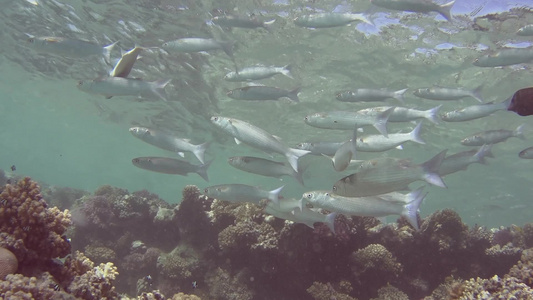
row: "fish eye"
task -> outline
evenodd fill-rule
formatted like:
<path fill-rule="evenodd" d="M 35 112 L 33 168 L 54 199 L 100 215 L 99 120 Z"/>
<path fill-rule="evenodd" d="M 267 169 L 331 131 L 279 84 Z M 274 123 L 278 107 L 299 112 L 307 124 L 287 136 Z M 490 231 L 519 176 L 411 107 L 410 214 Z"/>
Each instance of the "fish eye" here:
<path fill-rule="evenodd" d="M 218 121 L 219 118 L 215 116 L 213 117 L 212 118 L 213 121 Z"/>
<path fill-rule="evenodd" d="M 303 119 L 307 121 L 308 119 L 309 121 L 309 117 L 307 116 Z"/>
<path fill-rule="evenodd" d="M 332 190 L 335 191 L 337 191 L 337 186 L 333 186 Z"/>
<path fill-rule="evenodd" d="M 305 196 L 309 199 L 313 198 L 312 197 L 311 193 L 309 193 Z"/>
<path fill-rule="evenodd" d="M 134 163 L 138 163 L 140 161 L 138 160 L 140 159 L 137 158 L 133 159 L 133 161 Z"/>
<path fill-rule="evenodd" d="M 219 192 L 223 191 L 222 190 L 222 188 L 221 189 L 220 187 L 215 189 Z"/>
<path fill-rule="evenodd" d="M 84 82 L 80 80 L 79 82 L 78 80 L 78 86 L 82 86 L 84 83 Z"/>
<path fill-rule="evenodd" d="M 324 195 L 329 197 L 331 195 L 328 193 L 324 193 L 326 194 Z"/>

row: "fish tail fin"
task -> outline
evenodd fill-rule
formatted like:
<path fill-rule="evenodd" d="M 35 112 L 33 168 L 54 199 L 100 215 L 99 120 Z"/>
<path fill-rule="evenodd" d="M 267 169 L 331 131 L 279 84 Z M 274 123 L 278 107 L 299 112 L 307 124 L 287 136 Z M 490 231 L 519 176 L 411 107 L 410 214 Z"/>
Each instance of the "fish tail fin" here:
<path fill-rule="evenodd" d="M 162 79 L 154 82 L 152 90 L 153 93 L 166 102 L 167 101 L 166 96 L 165 88 L 171 81 L 171 79 L 165 80 L 166 79 Z"/>
<path fill-rule="evenodd" d="M 395 99 L 396 99 L 403 104 L 405 104 L 404 95 L 408 88 L 404 88 L 406 89 L 399 90 L 394 92 L 393 97 Z"/>
<path fill-rule="evenodd" d="M 196 173 L 202 177 L 206 182 L 209 182 L 207 171 L 207 170 L 213 161 L 213 159 L 205 164 L 200 165 L 197 170 Z"/>
<path fill-rule="evenodd" d="M 373 124 L 374 126 L 383 136 L 388 137 L 387 128 L 386 126 L 389 118 L 395 107 L 390 107 L 390 108 L 384 111 L 377 116 L 376 119 L 375 123 Z"/>
<path fill-rule="evenodd" d="M 503 106 L 503 108 L 501 109 L 508 110 L 512 102 L 513 98 L 514 97 L 510 97 L 508 98 L 500 104 L 504 105 Z"/>
<path fill-rule="evenodd" d="M 418 231 L 419 230 L 418 221 L 418 213 L 419 207 L 423 200 L 427 194 L 422 194 L 423 187 L 421 187 L 416 190 L 408 194 L 407 195 L 408 202 L 405 206 L 403 211 L 402 211 L 401 215 L 406 218 L 409 223 Z"/>
<path fill-rule="evenodd" d="M 472 91 L 472 97 L 479 101 L 480 103 L 484 103 L 485 102 L 481 94 L 481 92 L 484 86 L 484 84 L 479 85 L 477 88 Z"/>
<path fill-rule="evenodd" d="M 439 124 L 438 113 L 438 112 L 442 106 L 442 104 L 430 109 L 425 111 L 425 118 L 435 124 Z"/>
<path fill-rule="evenodd" d="M 208 148 L 211 142 L 206 142 L 195 146 L 194 150 L 192 151 L 193 153 L 202 164 L 204 164 L 204 158 L 206 149 Z"/>
<path fill-rule="evenodd" d="M 333 234 L 337 234 L 335 232 L 335 220 L 338 213 L 334 212 L 327 214 L 324 221 L 325 225 L 326 224 Z"/>
<path fill-rule="evenodd" d="M 293 170 L 292 176 L 303 186 L 305 186 L 304 184 L 303 177 L 303 173 L 306 169 L 306 167 L 302 167 L 300 165 L 297 172 Z"/>
<path fill-rule="evenodd" d="M 284 66 L 283 66 L 280 72 L 284 75 L 292 79 L 294 79 L 291 72 L 293 67 L 291 64 L 289 64 Z"/>
<path fill-rule="evenodd" d="M 269 191 L 268 199 L 277 205 L 279 205 L 279 199 L 280 195 L 279 195 L 281 191 L 284 187 L 285 186 L 282 186 L 278 188 L 271 191 Z"/>
<path fill-rule="evenodd" d="M 483 164 L 487 164 L 485 157 L 494 157 L 494 156 L 491 151 L 493 144 L 486 144 L 482 146 L 478 149 L 478 150 L 474 155 L 475 159 L 476 157 L 476 162 Z"/>
<path fill-rule="evenodd" d="M 301 87 L 298 87 L 290 91 L 287 95 L 287 97 L 291 100 L 295 102 L 299 102 L 300 101 L 298 95 L 301 90 Z"/>
<path fill-rule="evenodd" d="M 422 122 L 419 122 L 415 127 L 410 133 L 411 142 L 412 141 L 421 144 L 425 144 L 425 141 L 421 139 L 420 133 Z"/>
<path fill-rule="evenodd" d="M 293 148 L 289 148 L 285 155 L 289 163 L 293 169 L 294 171 L 298 172 L 298 160 L 300 157 L 305 155 L 311 152 L 311 151 L 306 150 L 302 150 Z"/>
<path fill-rule="evenodd" d="M 103 51 L 104 59 L 107 64 L 110 64 L 111 59 L 110 58 L 111 52 L 114 47 L 118 42 L 119 41 L 117 41 L 113 43 L 103 47 Z"/>
<path fill-rule="evenodd" d="M 446 185 L 442 179 L 438 174 L 440 166 L 442 162 L 446 155 L 447 149 L 442 151 L 429 160 L 422 164 L 422 168 L 424 172 L 422 179 L 431 184 L 441 187 L 446 188 Z"/>
<path fill-rule="evenodd" d="M 451 13 L 451 9 L 455 3 L 456 0 L 454 0 L 439 6 L 437 11 L 447 20 L 451 22 L 452 22 L 453 19 Z"/>
<path fill-rule="evenodd" d="M 524 135 L 524 129 L 526 124 L 523 124 L 519 126 L 514 130 L 513 135 L 514 136 L 523 140 L 525 140 L 526 139 Z"/>

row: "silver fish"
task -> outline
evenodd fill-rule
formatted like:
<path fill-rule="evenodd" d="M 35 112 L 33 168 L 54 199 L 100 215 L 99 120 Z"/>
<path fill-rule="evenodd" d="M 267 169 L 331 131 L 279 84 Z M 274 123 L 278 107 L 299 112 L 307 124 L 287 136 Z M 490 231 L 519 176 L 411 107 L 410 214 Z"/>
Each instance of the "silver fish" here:
<path fill-rule="evenodd" d="M 400 215 L 406 218 L 413 227 L 418 230 L 417 214 L 419 207 L 426 195 L 421 193 L 423 188 L 420 188 L 406 195 L 398 193 L 393 193 L 379 196 L 367 197 L 348 197 L 337 195 L 328 191 L 312 191 L 303 194 L 302 201 L 308 202 L 315 206 L 331 211 L 352 216 L 384 217 L 390 215 Z"/>
<path fill-rule="evenodd" d="M 297 223 L 301 223 L 313 229 L 315 223 L 325 223 L 332 232 L 335 233 L 334 224 L 335 218 L 337 215 L 337 213 L 323 214 L 310 209 L 304 206 L 301 210 L 299 208 L 288 211 L 284 209 L 279 208 L 285 200 L 280 200 L 280 204 L 279 206 L 270 202 L 266 206 L 264 212 L 279 218 L 287 220 Z"/>
<path fill-rule="evenodd" d="M 219 41 L 214 39 L 204 38 L 182 38 L 172 41 L 166 42 L 162 44 L 162 48 L 168 51 L 189 52 L 197 52 L 215 50 L 222 49 L 228 56 L 233 57 L 233 48 L 234 42 L 226 41 Z"/>
<path fill-rule="evenodd" d="M 139 47 L 134 47 L 134 48 L 122 54 L 121 58 L 114 67 L 110 74 L 111 77 L 118 77 L 127 78 L 132 69 L 134 64 L 137 60 L 139 53 L 145 48 Z"/>
<path fill-rule="evenodd" d="M 435 124 L 439 124 L 438 117 L 438 112 L 442 105 L 439 105 L 431 109 L 423 111 L 404 107 L 395 107 L 388 120 L 390 122 L 408 122 L 419 119 L 424 118 L 430 121 Z M 376 115 L 385 111 L 392 106 L 381 106 L 379 107 L 373 107 L 365 109 L 360 110 L 360 112 L 364 112 L 366 114 L 374 114 Z"/>
<path fill-rule="evenodd" d="M 211 162 L 206 163 L 208 164 L 196 165 L 190 164 L 189 162 L 172 158 L 160 157 L 139 157 L 132 160 L 133 165 L 137 166 L 137 167 L 155 172 L 167 174 L 173 174 L 187 176 L 188 173 L 196 173 L 202 177 L 205 181 L 209 181 L 208 178 L 207 170 L 211 163 Z"/>
<path fill-rule="evenodd" d="M 373 168 L 367 168 L 351 175 L 345 177 L 335 183 L 333 187 L 333 193 L 343 196 L 352 197 L 357 197 L 372 196 L 407 189 L 409 184 L 418 180 L 423 180 L 431 184 L 442 187 L 446 187 L 438 173 L 440 165 L 446 154 L 446 149 L 429 160 L 419 165 L 413 164 L 410 160 L 389 158 L 386 163 L 380 164 Z"/>
<path fill-rule="evenodd" d="M 403 133 L 389 134 L 387 138 L 381 135 L 370 135 L 357 139 L 356 148 L 358 151 L 365 152 L 380 152 L 392 149 L 408 141 L 412 141 L 421 144 L 425 144 L 425 142 L 421 139 L 420 135 L 420 131 L 422 123 L 420 121 L 411 132 L 407 133 Z"/>
<path fill-rule="evenodd" d="M 533 24 L 529 24 L 522 27 L 517 31 L 517 35 L 522 36 L 533 36 Z"/>
<path fill-rule="evenodd" d="M 506 141 L 509 137 L 516 137 L 525 140 L 525 137 L 523 131 L 526 124 L 521 124 L 523 125 L 518 126 L 514 131 L 501 129 L 502 130 L 490 130 L 477 133 L 469 137 L 465 138 L 461 140 L 461 144 L 467 146 L 481 146 L 485 144 L 493 144 Z"/>
<path fill-rule="evenodd" d="M 159 97 L 166 102 L 164 87 L 172 80 L 160 80 L 152 82 L 148 82 L 138 79 L 133 79 L 118 77 L 108 77 L 104 78 L 100 78 L 92 80 L 80 80 L 77 87 L 81 90 L 89 93 L 102 95 L 108 98 L 115 96 Z"/>
<path fill-rule="evenodd" d="M 533 48 L 506 48 L 508 49 L 503 49 L 493 54 L 484 55 L 474 60 L 473 65 L 481 67 L 495 67 L 512 65 L 531 62 L 533 59 Z"/>
<path fill-rule="evenodd" d="M 65 38 L 61 37 L 31 37 L 27 40 L 36 50 L 62 56 L 73 58 L 82 58 L 97 55 L 102 55 L 108 64 L 110 60 L 110 53 L 117 42 L 115 42 L 106 46 L 102 46 L 89 41 Z"/>
<path fill-rule="evenodd" d="M 227 96 L 233 99 L 240 100 L 279 100 L 279 98 L 286 97 L 295 102 L 299 102 L 298 94 L 301 88 L 299 87 L 292 90 L 288 90 L 282 89 L 276 87 L 262 86 L 245 86 L 247 87 L 238 88 L 227 92 Z"/>
<path fill-rule="evenodd" d="M 145 142 L 160 148 L 177 153 L 183 156 L 183 152 L 192 152 L 203 165 L 205 163 L 204 158 L 205 152 L 210 143 L 208 142 L 196 145 L 190 143 L 189 140 L 180 138 L 167 133 L 163 131 L 144 127 L 132 127 L 128 130 L 132 135 L 140 139 Z"/>
<path fill-rule="evenodd" d="M 356 155 L 357 133 L 358 128 L 354 128 L 353 134 L 351 139 L 342 144 L 335 153 L 332 159 L 333 165 L 335 170 L 339 172 L 344 171 L 349 165 L 352 159 L 355 159 Z"/>
<path fill-rule="evenodd" d="M 266 191 L 253 186 L 242 184 L 223 184 L 221 185 L 211 186 L 204 189 L 203 194 L 207 196 L 215 199 L 237 203 L 249 202 L 259 204 L 261 200 L 266 199 L 271 201 L 277 204 L 279 200 L 279 195 L 284 186 L 278 188 L 271 191 Z"/>
<path fill-rule="evenodd" d="M 293 170 L 291 166 L 284 163 L 274 161 L 262 158 L 247 156 L 235 156 L 228 158 L 228 163 L 232 166 L 243 171 L 260 175 L 272 177 L 279 178 L 284 175 L 293 176 L 302 186 L 303 184 L 302 174 Z"/>
<path fill-rule="evenodd" d="M 525 159 L 533 159 L 533 147 L 529 147 L 519 152 L 519 157 Z"/>
<path fill-rule="evenodd" d="M 475 163 L 486 164 L 485 156 L 494 157 L 491 151 L 493 145 L 484 145 L 477 150 L 472 150 L 460 152 L 446 157 L 442 162 L 439 168 L 438 173 L 441 177 L 453 173 L 463 170 L 466 170 L 470 164 Z"/>
<path fill-rule="evenodd" d="M 277 19 L 273 19 L 268 21 L 262 21 L 255 17 L 244 17 L 228 15 L 224 15 L 222 16 L 215 16 L 210 20 L 215 24 L 223 27 L 227 27 L 232 28 L 232 27 L 252 29 L 259 28 L 263 28 L 270 31 L 270 27 Z"/>
<path fill-rule="evenodd" d="M 336 151 L 346 142 L 304 142 L 296 145 L 296 148 L 303 150 L 307 150 L 310 151 L 310 154 L 317 155 L 322 155 L 331 156 L 335 155 Z"/>
<path fill-rule="evenodd" d="M 234 71 L 227 73 L 224 77 L 225 80 L 233 82 L 246 81 L 259 80 L 268 78 L 273 76 L 277 74 L 282 74 L 292 79 L 290 64 L 282 67 L 273 67 L 259 66 L 243 68 L 237 72 Z"/>
<path fill-rule="evenodd" d="M 371 0 L 370 2 L 374 5 L 389 9 L 402 11 L 417 12 L 423 13 L 436 12 L 443 16 L 447 21 L 452 21 L 451 9 L 455 2 L 455 0 L 442 5 L 432 2 L 428 0 Z"/>
<path fill-rule="evenodd" d="M 336 99 L 343 102 L 364 102 L 383 101 L 390 98 L 396 99 L 402 103 L 405 103 L 404 99 L 404 95 L 407 90 L 408 89 L 404 89 L 396 91 L 391 91 L 383 89 L 373 89 L 359 88 L 361 89 L 350 90 L 338 92 L 336 95 Z"/>
<path fill-rule="evenodd" d="M 429 88 L 422 88 L 418 89 L 413 92 L 414 95 L 422 98 L 434 100 L 456 100 L 461 99 L 467 97 L 471 97 L 483 103 L 484 101 L 480 93 L 484 85 L 482 85 L 473 90 L 468 90 L 460 88 L 433 87 Z"/>
<path fill-rule="evenodd" d="M 385 136 L 387 136 L 387 130 L 386 125 L 389 117 L 395 108 L 391 106 L 391 108 L 377 115 L 373 115 L 362 112 L 335 111 L 318 113 L 312 114 L 305 117 L 305 123 L 314 127 L 328 129 L 352 129 L 355 127 L 361 127 L 367 125 L 373 125 L 379 132 Z"/>
<path fill-rule="evenodd" d="M 502 110 L 507 110 L 513 98 L 510 98 L 500 103 L 494 103 L 492 102 L 479 105 L 475 105 L 452 111 L 446 112 L 440 116 L 442 120 L 448 122 L 456 122 L 467 121 L 476 119 L 488 116 L 497 111 Z"/>
<path fill-rule="evenodd" d="M 328 28 L 346 25 L 355 21 L 361 21 L 371 25 L 373 25 L 363 14 L 357 13 L 315 13 L 317 14 L 312 14 L 300 16 L 294 19 L 294 24 L 301 27 L 314 28 Z"/>
<path fill-rule="evenodd" d="M 215 125 L 229 134 L 233 136 L 238 143 L 242 142 L 250 146 L 268 153 L 278 153 L 284 155 L 294 170 L 298 173 L 298 158 L 310 152 L 311 151 L 289 148 L 269 133 L 262 129 L 249 123 L 236 119 L 218 116 L 213 116 L 210 120 Z"/>

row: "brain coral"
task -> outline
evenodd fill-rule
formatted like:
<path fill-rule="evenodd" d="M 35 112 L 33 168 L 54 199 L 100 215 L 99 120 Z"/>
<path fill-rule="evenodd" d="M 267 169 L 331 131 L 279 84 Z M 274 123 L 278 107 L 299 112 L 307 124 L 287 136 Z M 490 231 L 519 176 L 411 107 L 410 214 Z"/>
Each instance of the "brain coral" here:
<path fill-rule="evenodd" d="M 18 262 L 15 256 L 12 252 L 7 249 L 0 247 L 0 280 L 4 279 L 6 275 L 11 274 L 12 274 L 17 271 L 18 266 Z"/>

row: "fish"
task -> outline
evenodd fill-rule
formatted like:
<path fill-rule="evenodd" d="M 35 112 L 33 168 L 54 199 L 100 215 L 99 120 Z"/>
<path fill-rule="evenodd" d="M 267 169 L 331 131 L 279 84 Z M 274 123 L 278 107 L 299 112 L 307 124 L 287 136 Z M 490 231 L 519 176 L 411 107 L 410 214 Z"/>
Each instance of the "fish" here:
<path fill-rule="evenodd" d="M 366 197 L 348 197 L 338 195 L 329 191 L 315 191 L 307 192 L 302 195 L 302 201 L 310 203 L 315 207 L 319 207 L 331 211 L 351 216 L 384 217 L 390 215 L 399 215 L 403 217 L 417 230 L 419 229 L 417 215 L 420 205 L 427 194 L 422 193 L 423 186 L 405 195 L 399 193 L 392 193 L 378 196 Z"/>
<path fill-rule="evenodd" d="M 289 98 L 292 102 L 300 102 L 298 94 L 302 88 L 298 87 L 292 90 L 287 90 L 275 87 L 263 86 L 245 86 L 247 87 L 238 88 L 227 92 L 227 96 L 233 99 L 240 100 L 279 100 L 279 98 L 285 97 Z"/>
<path fill-rule="evenodd" d="M 343 171 L 349 166 L 352 159 L 355 159 L 356 155 L 357 133 L 358 128 L 356 127 L 353 132 L 352 138 L 341 145 L 337 150 L 334 155 L 332 159 L 333 165 L 335 170 L 339 172 Z"/>
<path fill-rule="evenodd" d="M 240 28 L 254 29 L 259 28 L 263 28 L 270 32 L 270 26 L 277 20 L 273 19 L 268 21 L 262 21 L 255 17 L 247 17 L 227 15 L 223 15 L 221 16 L 216 16 L 211 19 L 213 23 L 222 27 L 226 27 L 231 28 L 235 27 Z"/>
<path fill-rule="evenodd" d="M 533 147 L 529 147 L 519 152 L 519 157 L 525 159 L 533 159 Z"/>
<path fill-rule="evenodd" d="M 475 59 L 473 63 L 474 66 L 483 67 L 494 67 L 507 66 L 516 64 L 527 63 L 533 60 L 533 48 L 506 48 L 491 54 L 484 55 Z"/>
<path fill-rule="evenodd" d="M 309 153 L 310 151 L 291 148 L 285 145 L 275 137 L 266 131 L 258 127 L 244 121 L 232 118 L 217 116 L 213 116 L 209 119 L 213 124 L 227 133 L 234 137 L 235 141 L 238 143 L 242 142 L 250 146 L 268 153 L 278 153 L 285 156 L 292 167 L 294 171 L 298 172 L 298 158 Z"/>
<path fill-rule="evenodd" d="M 389 134 L 387 138 L 381 135 L 370 135 L 357 139 L 356 146 L 356 150 L 363 152 L 380 152 L 392 149 L 408 141 L 412 141 L 421 144 L 425 144 L 425 143 L 420 136 L 420 131 L 422 123 L 423 122 L 419 122 L 411 132 L 407 133 L 403 133 Z"/>
<path fill-rule="evenodd" d="M 336 182 L 332 189 L 333 193 L 341 196 L 352 197 L 361 197 L 378 195 L 401 190 L 407 190 L 409 184 L 415 181 L 423 180 L 433 185 L 445 188 L 446 186 L 442 179 L 438 174 L 439 168 L 446 154 L 447 150 L 443 150 L 432 158 L 421 164 L 413 164 L 410 160 L 389 158 L 384 162 L 372 168 L 365 168 L 358 172 L 345 177 Z"/>
<path fill-rule="evenodd" d="M 346 142 L 305 142 L 301 143 L 296 144 L 296 149 L 307 150 L 311 152 L 308 154 L 323 156 L 321 155 L 331 156 L 335 155 L 336 151 Z"/>
<path fill-rule="evenodd" d="M 48 53 L 71 58 L 82 58 L 99 55 L 103 56 L 106 63 L 110 63 L 110 54 L 117 42 L 104 46 L 89 41 L 76 39 L 72 39 L 60 37 L 36 37 L 32 36 L 27 40 L 35 50 Z"/>
<path fill-rule="evenodd" d="M 486 157 L 494 157 L 491 151 L 493 145 L 482 145 L 479 149 L 475 150 L 464 151 L 451 155 L 445 157 L 442 162 L 439 168 L 438 173 L 441 177 L 463 170 L 467 170 L 468 166 L 474 163 L 487 164 L 485 158 Z"/>
<path fill-rule="evenodd" d="M 370 0 L 371 3 L 377 6 L 389 9 L 403 11 L 424 13 L 435 12 L 439 13 L 442 16 L 448 21 L 452 21 L 451 9 L 455 2 L 455 0 L 449 2 L 445 4 L 440 5 L 429 0 Z"/>
<path fill-rule="evenodd" d="M 521 89 L 515 92 L 510 98 L 510 103 L 506 110 L 511 111 L 516 113 L 521 116 L 526 116 L 533 115 L 533 87 Z"/>
<path fill-rule="evenodd" d="M 366 102 L 383 101 L 387 99 L 392 98 L 397 100 L 402 103 L 405 103 L 404 98 L 404 94 L 409 89 L 403 89 L 395 91 L 391 91 L 384 89 L 375 89 L 359 88 L 361 89 L 350 90 L 338 92 L 336 95 L 336 99 L 343 102 Z"/>
<path fill-rule="evenodd" d="M 441 120 L 448 122 L 456 122 L 467 121 L 476 119 L 488 116 L 497 111 L 502 110 L 507 110 L 511 102 L 510 98 L 502 102 L 498 103 L 489 102 L 484 104 L 471 106 L 456 110 L 446 112 L 441 115 Z"/>
<path fill-rule="evenodd" d="M 299 16 L 296 18 L 294 20 L 295 25 L 302 27 L 311 28 L 328 28 L 342 26 L 349 24 L 356 21 L 361 21 L 368 24 L 373 25 L 373 23 L 366 18 L 363 14 L 357 13 L 319 13 Z"/>
<path fill-rule="evenodd" d="M 529 24 L 522 27 L 517 30 L 517 35 L 522 36 L 533 36 L 533 24 Z"/>
<path fill-rule="evenodd" d="M 228 163 L 232 166 L 243 171 L 260 175 L 271 177 L 279 178 L 284 175 L 292 176 L 302 185 L 304 185 L 303 181 L 302 174 L 293 170 L 291 166 L 284 163 L 274 161 L 262 158 L 247 156 L 235 156 L 228 158 Z"/>
<path fill-rule="evenodd" d="M 196 144 L 191 144 L 189 140 L 180 138 L 178 137 L 160 130 L 144 127 L 131 127 L 129 131 L 133 136 L 145 142 L 160 148 L 177 153 L 183 157 L 183 152 L 192 152 L 202 164 L 205 164 L 204 156 L 210 142 L 194 145 Z"/>
<path fill-rule="evenodd" d="M 140 79 L 133 79 L 118 77 L 107 77 L 103 78 L 99 78 L 92 80 L 79 80 L 77 87 L 81 90 L 88 93 L 103 95 L 108 99 L 114 96 L 158 97 L 166 102 L 164 87 L 172 80 L 160 80 L 152 82 L 144 81 Z"/>
<path fill-rule="evenodd" d="M 282 74 L 290 78 L 293 78 L 291 74 L 291 65 L 286 65 L 282 67 L 278 67 L 272 66 L 271 67 L 261 66 L 250 67 L 244 68 L 238 71 L 234 71 L 227 73 L 224 77 L 225 80 L 232 82 L 248 81 L 259 80 L 269 78 L 273 76 L 278 74 Z"/>
<path fill-rule="evenodd" d="M 388 119 L 389 122 L 408 122 L 423 118 L 424 118 L 435 124 L 439 124 L 438 116 L 438 112 L 442 105 L 439 105 L 431 109 L 423 111 L 404 107 L 395 107 Z M 360 112 L 364 112 L 366 114 L 374 114 L 376 115 L 390 108 L 392 106 L 380 106 L 376 107 L 373 107 L 360 110 Z"/>
<path fill-rule="evenodd" d="M 280 204 L 279 206 L 270 202 L 266 206 L 264 210 L 265 213 L 275 216 L 275 217 L 291 221 L 297 223 L 305 224 L 307 226 L 314 229 L 314 223 L 325 223 L 332 232 L 335 233 L 334 223 L 335 217 L 339 214 L 335 213 L 324 214 L 311 209 L 306 207 L 295 209 L 288 211 L 284 209 L 280 209 L 281 203 L 287 200 L 280 200 Z"/>
<path fill-rule="evenodd" d="M 468 90 L 461 88 L 452 88 L 440 87 L 436 86 L 429 88 L 421 88 L 417 89 L 412 93 L 416 96 L 422 98 L 434 100 L 457 100 L 468 97 L 472 97 L 482 103 L 485 102 L 484 101 L 480 93 L 484 85 L 480 85 L 480 86 L 473 90 Z"/>
<path fill-rule="evenodd" d="M 229 57 L 233 58 L 233 51 L 234 41 L 221 41 L 209 38 L 182 38 L 173 41 L 169 41 L 162 44 L 162 48 L 168 51 L 175 51 L 188 53 L 189 52 L 197 52 L 215 50 L 219 49 L 224 51 Z"/>
<path fill-rule="evenodd" d="M 276 204 L 279 202 L 280 193 L 284 186 L 278 188 L 270 191 L 266 191 L 253 186 L 242 184 L 224 184 L 220 185 L 212 186 L 204 188 L 203 195 L 220 200 L 238 203 L 250 202 L 258 205 L 264 198 Z"/>
<path fill-rule="evenodd" d="M 132 158 L 132 163 L 137 167 L 147 170 L 160 173 L 181 175 L 186 176 L 190 173 L 195 173 L 202 177 L 205 181 L 209 181 L 207 171 L 212 161 L 205 164 L 199 165 L 190 164 L 189 162 L 172 158 L 162 157 L 138 157 L 133 159 Z"/>
<path fill-rule="evenodd" d="M 461 140 L 461 144 L 467 146 L 481 146 L 485 144 L 493 144 L 502 142 L 506 141 L 509 137 L 516 137 L 525 140 L 525 137 L 523 131 L 525 127 L 525 124 L 518 126 L 514 131 L 502 129 L 498 130 L 489 130 L 477 133 L 471 136 L 465 138 Z"/>
<path fill-rule="evenodd" d="M 132 69 L 134 64 L 137 60 L 139 54 L 144 48 L 136 46 L 132 49 L 122 54 L 121 59 L 117 63 L 112 70 L 109 75 L 112 77 L 118 77 L 127 78 Z"/>
<path fill-rule="evenodd" d="M 379 132 L 385 136 L 387 136 L 387 129 L 386 125 L 389 117 L 395 108 L 393 106 L 380 114 L 374 115 L 363 112 L 336 111 L 316 113 L 306 116 L 304 120 L 306 124 L 314 127 L 328 129 L 352 129 L 355 127 L 361 127 L 367 125 L 373 125 Z"/>

